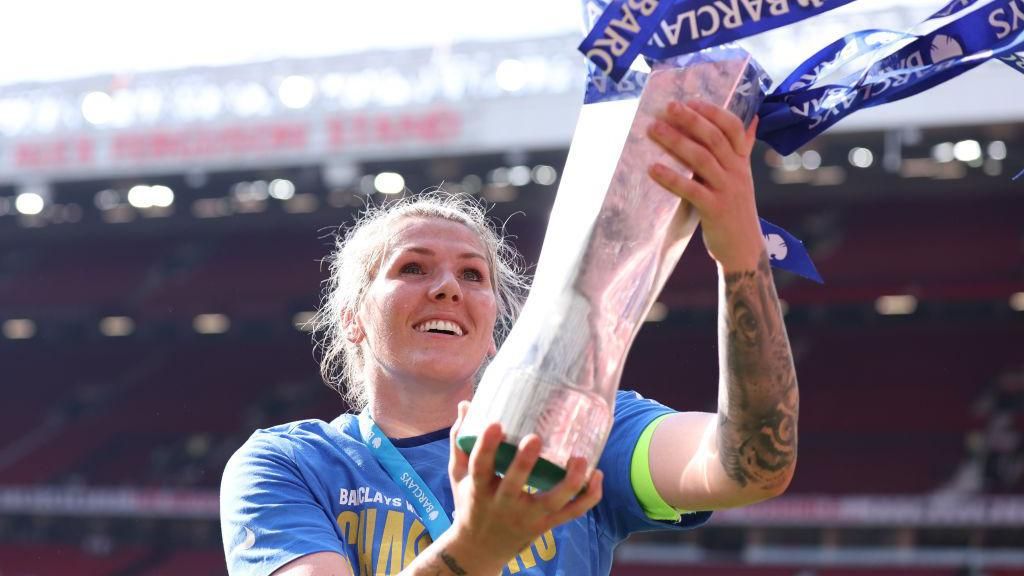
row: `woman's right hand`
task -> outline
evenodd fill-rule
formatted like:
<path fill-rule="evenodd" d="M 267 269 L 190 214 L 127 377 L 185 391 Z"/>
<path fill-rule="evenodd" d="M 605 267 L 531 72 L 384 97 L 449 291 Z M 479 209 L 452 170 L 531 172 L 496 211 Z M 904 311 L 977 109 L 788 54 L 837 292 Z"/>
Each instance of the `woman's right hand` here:
<path fill-rule="evenodd" d="M 442 559 L 454 574 L 497 574 L 507 562 L 545 532 L 585 513 L 601 500 L 603 473 L 596 469 L 587 482 L 587 464 L 583 458 L 570 459 L 565 479 L 547 492 L 528 493 L 525 489 L 527 479 L 539 457 L 542 443 L 538 435 L 528 435 L 519 444 L 517 454 L 503 477 L 496 476 L 494 465 L 498 447 L 504 436 L 498 423 L 486 427 L 468 456 L 457 446 L 456 439 L 469 407 L 468 401 L 459 404 L 458 419 L 452 428 L 449 474 L 455 501 L 455 511 L 452 528 L 443 537 Z"/>

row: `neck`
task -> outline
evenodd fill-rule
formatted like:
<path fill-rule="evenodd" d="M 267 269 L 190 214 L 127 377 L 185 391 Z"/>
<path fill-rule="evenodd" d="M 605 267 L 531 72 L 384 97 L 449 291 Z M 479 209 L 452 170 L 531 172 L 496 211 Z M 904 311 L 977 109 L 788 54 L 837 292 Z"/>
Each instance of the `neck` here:
<path fill-rule="evenodd" d="M 465 385 L 439 390 L 426 386 L 406 387 L 400 384 L 371 386 L 371 391 L 368 408 L 375 423 L 389 438 L 406 438 L 424 434 L 452 426 L 456 420 L 458 403 L 463 400 L 471 400 L 474 385 L 470 382 Z"/>

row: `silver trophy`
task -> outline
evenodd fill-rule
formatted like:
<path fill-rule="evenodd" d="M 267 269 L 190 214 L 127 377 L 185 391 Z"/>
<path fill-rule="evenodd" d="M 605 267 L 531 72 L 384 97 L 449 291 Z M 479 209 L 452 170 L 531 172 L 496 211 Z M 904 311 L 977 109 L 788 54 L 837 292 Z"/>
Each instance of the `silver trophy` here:
<path fill-rule="evenodd" d="M 540 459 L 528 483 L 538 489 L 548 489 L 563 477 L 570 457 L 583 456 L 594 468 L 611 430 L 615 397 L 628 351 L 643 321 L 698 226 L 698 215 L 691 205 L 660 187 L 646 173 L 654 161 L 688 170 L 647 136 L 648 125 L 665 112 L 669 102 L 699 99 L 728 108 L 749 124 L 760 101 L 761 70 L 744 50 L 732 47 L 704 51 L 660 63 L 654 66 L 640 98 L 588 104 L 582 108 L 553 208 L 531 292 L 518 321 L 483 376 L 457 443 L 468 453 L 488 423 L 500 422 L 507 437 L 499 449 L 496 468 L 502 473 L 513 458 L 520 439 L 534 432 L 544 441 Z"/>

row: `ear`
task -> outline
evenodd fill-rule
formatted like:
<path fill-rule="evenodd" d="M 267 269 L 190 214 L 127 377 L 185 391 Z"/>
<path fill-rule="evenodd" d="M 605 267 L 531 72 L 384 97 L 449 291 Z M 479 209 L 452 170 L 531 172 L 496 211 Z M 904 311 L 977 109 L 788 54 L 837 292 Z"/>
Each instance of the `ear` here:
<path fill-rule="evenodd" d="M 355 345 L 361 342 L 365 336 L 365 333 L 359 323 L 358 319 L 352 310 L 346 310 L 342 312 L 342 317 L 341 319 L 347 341 L 348 340 Z"/>
<path fill-rule="evenodd" d="M 492 333 L 490 340 L 487 354 L 489 358 L 495 357 L 497 353 L 497 348 L 495 340 Z"/>

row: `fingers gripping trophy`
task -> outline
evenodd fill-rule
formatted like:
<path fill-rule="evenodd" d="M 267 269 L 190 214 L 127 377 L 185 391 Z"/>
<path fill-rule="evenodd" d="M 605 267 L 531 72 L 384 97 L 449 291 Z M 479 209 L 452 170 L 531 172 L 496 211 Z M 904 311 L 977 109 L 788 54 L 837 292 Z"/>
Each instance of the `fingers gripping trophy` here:
<path fill-rule="evenodd" d="M 545 237 L 533 287 L 519 320 L 484 374 L 458 438 L 459 446 L 468 453 L 489 423 L 499 422 L 506 436 L 497 453 L 496 469 L 502 473 L 513 459 L 518 443 L 529 434 L 537 434 L 543 442 L 542 453 L 527 482 L 536 489 L 548 489 L 563 479 L 570 458 L 583 457 L 593 471 L 610 432 L 615 399 L 627 353 L 650 308 L 695 232 L 699 217 L 690 204 L 660 187 L 647 173 L 654 162 L 679 166 L 679 160 L 667 153 L 647 136 L 650 125 L 665 113 L 669 102 L 699 99 L 729 109 L 748 125 L 759 105 L 761 69 L 744 50 L 728 46 L 656 63 L 640 97 L 588 104 L 582 108 Z"/>

